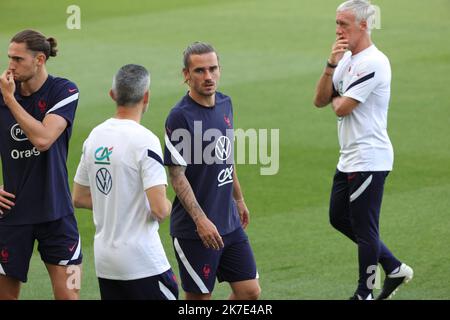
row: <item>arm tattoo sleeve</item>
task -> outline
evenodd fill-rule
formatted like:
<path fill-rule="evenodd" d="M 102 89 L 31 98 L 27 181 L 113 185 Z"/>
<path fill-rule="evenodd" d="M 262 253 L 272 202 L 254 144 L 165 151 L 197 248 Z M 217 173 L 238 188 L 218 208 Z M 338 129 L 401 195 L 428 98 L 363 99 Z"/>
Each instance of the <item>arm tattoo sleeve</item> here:
<path fill-rule="evenodd" d="M 198 203 L 191 186 L 185 175 L 185 167 L 181 166 L 169 166 L 169 176 L 174 190 L 179 200 L 185 209 L 194 221 L 195 222 L 201 217 L 206 215 Z"/>

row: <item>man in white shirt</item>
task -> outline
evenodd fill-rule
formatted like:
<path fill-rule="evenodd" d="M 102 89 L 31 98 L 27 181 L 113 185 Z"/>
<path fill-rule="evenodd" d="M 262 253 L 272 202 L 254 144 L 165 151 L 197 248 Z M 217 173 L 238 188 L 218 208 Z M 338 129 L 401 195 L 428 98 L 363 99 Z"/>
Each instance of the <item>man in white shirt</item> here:
<path fill-rule="evenodd" d="M 393 167 L 393 149 L 387 133 L 387 117 L 390 94 L 391 71 L 388 58 L 372 44 L 370 33 L 370 23 L 375 10 L 368 0 L 351 0 L 343 3 L 337 8 L 336 23 L 336 40 L 324 71 L 317 85 L 314 103 L 317 107 L 324 107 L 330 103 L 338 118 L 338 134 L 340 146 L 340 156 L 333 182 L 330 204 L 330 222 L 338 230 L 358 244 L 359 272 L 359 282 L 357 290 L 351 299 L 368 300 L 373 298 L 372 294 L 377 264 L 381 264 L 387 276 L 382 290 L 377 299 L 386 299 L 392 296 L 400 285 L 412 279 L 414 271 L 395 257 L 379 238 L 379 217 L 385 179 Z"/>
<path fill-rule="evenodd" d="M 150 78 L 149 74 L 144 67 L 136 65 L 125 65 L 115 75 L 110 93 L 111 98 L 117 103 L 116 115 L 93 129 L 83 146 L 83 153 L 76 173 L 73 191 L 73 200 L 75 207 L 93 209 L 96 230 L 94 245 L 95 265 L 102 299 L 166 299 L 175 300 L 178 296 L 178 286 L 164 251 L 158 232 L 159 222 L 170 215 L 171 203 L 166 197 L 167 178 L 162 159 L 162 152 L 159 140 L 151 131 L 140 125 L 141 117 L 148 107 Z"/>

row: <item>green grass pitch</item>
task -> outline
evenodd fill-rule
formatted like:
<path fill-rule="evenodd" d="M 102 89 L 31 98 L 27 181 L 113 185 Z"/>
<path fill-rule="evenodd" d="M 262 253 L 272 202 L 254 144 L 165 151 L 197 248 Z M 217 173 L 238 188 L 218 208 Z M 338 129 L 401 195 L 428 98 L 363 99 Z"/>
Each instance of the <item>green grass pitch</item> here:
<path fill-rule="evenodd" d="M 200 40 L 212 43 L 219 52 L 223 69 L 220 90 L 234 98 L 235 128 L 280 128 L 280 170 L 276 176 L 259 176 L 259 165 L 238 165 L 239 178 L 252 216 L 248 232 L 256 257 L 264 299 L 345 299 L 353 293 L 357 282 L 357 248 L 328 224 L 328 202 L 332 178 L 338 158 L 336 118 L 330 109 L 318 110 L 312 106 L 313 91 L 335 37 L 335 9 L 342 0 L 239 0 L 162 0 L 121 2 L 77 0 L 29 0 L 23 1 L 1 0 L 0 5 L 0 69 L 6 69 L 8 40 L 19 30 L 32 27 L 59 40 L 60 55 L 48 62 L 49 73 L 69 78 L 78 84 L 81 93 L 68 160 L 69 179 L 72 184 L 83 142 L 92 128 L 113 114 L 114 106 L 108 95 L 112 76 L 125 63 L 139 63 L 149 68 L 152 74 L 151 108 L 142 121 L 162 139 L 165 119 L 170 109 L 187 90 L 181 76 L 182 52 L 189 43 Z M 416 278 L 396 295 L 396 299 L 450 299 L 450 253 L 450 107 L 449 73 L 450 67 L 450 2 L 446 0 L 375 0 L 381 11 L 381 29 L 373 32 L 373 41 L 390 58 L 393 74 L 388 130 L 395 149 L 395 169 L 388 178 L 381 216 L 381 237 L 394 253 L 414 268 Z M 93 263 L 93 223 L 90 211 L 77 210 L 84 254 L 81 299 L 100 299 Z M 21 299 L 52 299 L 51 286 L 44 266 L 36 251 L 30 265 L 29 282 L 22 287 Z M 81 7 L 81 30 L 68 30 L 66 9 L 71 3 Z M 178 271 L 168 231 L 169 222 L 161 224 L 160 233 L 173 269 Z M 225 299 L 230 291 L 226 284 L 216 285 L 214 299 Z M 169 188 L 171 200 L 174 192 Z"/>

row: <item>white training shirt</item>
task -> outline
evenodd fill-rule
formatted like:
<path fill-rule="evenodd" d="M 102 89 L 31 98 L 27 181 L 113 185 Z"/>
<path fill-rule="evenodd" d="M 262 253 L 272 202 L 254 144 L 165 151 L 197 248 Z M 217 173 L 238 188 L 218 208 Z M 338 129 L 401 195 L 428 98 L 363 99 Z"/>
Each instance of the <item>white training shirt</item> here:
<path fill-rule="evenodd" d="M 159 185 L 167 185 L 167 177 L 162 161 L 162 152 L 159 139 L 149 130 L 132 120 L 116 119 L 111 118 L 93 129 L 83 146 L 83 152 L 74 181 L 81 185 L 90 187 L 93 203 L 94 223 L 96 227 L 94 242 L 94 250 L 96 273 L 98 277 L 115 280 L 133 280 L 153 276 L 167 271 L 170 267 L 158 233 L 159 223 L 150 216 L 150 206 L 144 190 Z"/>
<path fill-rule="evenodd" d="M 387 131 L 387 117 L 390 95 L 391 70 L 388 58 L 373 45 L 357 54 L 352 56 L 351 52 L 346 52 L 339 63 L 333 76 L 333 84 L 335 89 L 340 95 L 352 98 L 361 103 L 348 115 L 338 118 L 338 135 L 340 146 L 340 157 L 337 168 L 342 172 L 379 171 L 391 171 L 393 166 L 393 149 Z"/>

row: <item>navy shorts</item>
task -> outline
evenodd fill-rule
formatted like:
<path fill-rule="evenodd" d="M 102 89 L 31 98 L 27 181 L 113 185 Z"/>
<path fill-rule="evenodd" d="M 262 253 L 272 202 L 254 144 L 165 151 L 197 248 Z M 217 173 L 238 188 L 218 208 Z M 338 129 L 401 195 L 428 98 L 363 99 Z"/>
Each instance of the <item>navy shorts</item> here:
<path fill-rule="evenodd" d="M 145 278 L 133 280 L 114 280 L 99 278 L 98 277 L 101 296 L 101 300 L 178 300 L 178 285 L 172 269 L 169 270 L 161 274 Z"/>
<path fill-rule="evenodd" d="M 77 265 L 82 263 L 81 243 L 76 220 L 73 214 L 57 220 L 33 225 L 0 225 L 0 274 L 16 279 L 22 282 L 26 282 L 29 268 L 29 263 L 33 252 L 35 239 L 38 241 L 38 250 L 43 261 L 48 264 L 57 265 Z"/>
<path fill-rule="evenodd" d="M 219 282 L 234 282 L 257 279 L 258 275 L 254 256 L 248 240 L 247 236 L 241 227 L 229 234 L 222 236 L 224 247 L 219 250 L 209 249 L 205 248 L 201 240 L 191 239 L 184 239 L 174 238 L 173 242 L 178 263 L 182 287 L 185 292 L 206 294 L 212 292 L 214 288 L 216 276 Z"/>

